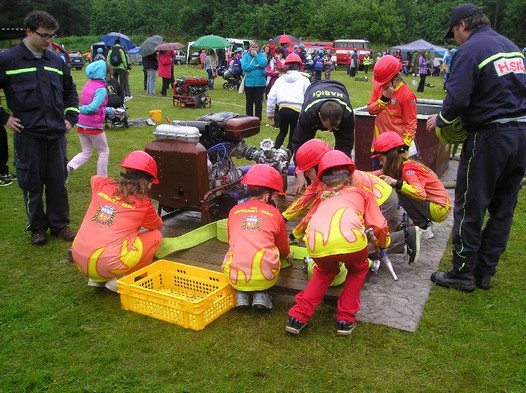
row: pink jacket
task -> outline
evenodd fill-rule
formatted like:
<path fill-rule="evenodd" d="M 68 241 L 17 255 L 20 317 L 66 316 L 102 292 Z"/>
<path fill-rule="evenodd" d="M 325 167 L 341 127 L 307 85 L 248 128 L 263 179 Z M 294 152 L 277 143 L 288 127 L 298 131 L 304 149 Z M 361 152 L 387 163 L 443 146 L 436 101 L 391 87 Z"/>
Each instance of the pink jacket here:
<path fill-rule="evenodd" d="M 106 108 L 108 100 L 107 95 L 102 105 L 100 105 L 95 113 L 89 114 L 79 114 L 79 125 L 101 129 L 103 128 L 106 112 Z M 90 105 L 93 101 L 96 90 L 101 89 L 106 89 L 106 85 L 105 81 L 101 80 L 90 79 L 85 85 L 82 90 L 80 101 L 80 105 Z"/>
<path fill-rule="evenodd" d="M 158 58 L 158 73 L 159 77 L 164 78 L 171 78 L 172 67 L 173 63 L 173 51 L 163 51 L 165 52 L 160 52 Z"/>

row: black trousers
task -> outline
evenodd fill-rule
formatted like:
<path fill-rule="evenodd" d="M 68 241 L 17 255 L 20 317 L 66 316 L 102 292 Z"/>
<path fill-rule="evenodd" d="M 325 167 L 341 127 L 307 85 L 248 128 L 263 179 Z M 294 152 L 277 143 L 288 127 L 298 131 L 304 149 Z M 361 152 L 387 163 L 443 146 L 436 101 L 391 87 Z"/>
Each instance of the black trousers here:
<path fill-rule="evenodd" d="M 249 87 L 245 86 L 246 106 L 246 115 L 258 117 L 261 121 L 262 117 L 262 104 L 266 86 L 256 87 Z"/>
<path fill-rule="evenodd" d="M 459 164 L 455 191 L 454 220 L 452 236 L 453 254 L 453 268 L 459 271 L 473 271 L 478 274 L 494 275 L 500 257 L 506 249 L 519 190 L 526 170 L 526 123 L 522 125 L 492 125 L 470 133 L 463 146 Z M 486 211 L 489 216 L 483 228 Z"/>
<path fill-rule="evenodd" d="M 425 82 L 427 74 L 420 74 L 420 81 L 417 90 L 417 92 L 424 92 Z"/>
<path fill-rule="evenodd" d="M 278 148 L 282 146 L 288 133 L 289 135 L 288 143 L 286 147 L 292 152 L 292 142 L 294 131 L 296 127 L 298 121 L 299 115 L 299 111 L 296 111 L 290 108 L 281 108 L 279 111 L 279 128 L 280 130 L 275 142 L 275 147 Z"/>
<path fill-rule="evenodd" d="M 65 135 L 59 135 L 56 139 L 38 138 L 22 133 L 14 133 L 15 159 L 16 174 L 19 186 L 22 190 L 28 219 L 28 225 L 27 230 L 32 231 L 49 228 L 53 231 L 57 231 L 69 224 L 69 205 L 67 191 L 65 184 L 67 174 L 66 139 Z M 44 207 L 44 194 L 45 202 L 46 207 Z"/>
<path fill-rule="evenodd" d="M 8 160 L 8 142 L 7 133 L 5 127 L 2 125 L 0 125 L 0 174 L 6 174 L 10 171 L 7 164 Z"/>

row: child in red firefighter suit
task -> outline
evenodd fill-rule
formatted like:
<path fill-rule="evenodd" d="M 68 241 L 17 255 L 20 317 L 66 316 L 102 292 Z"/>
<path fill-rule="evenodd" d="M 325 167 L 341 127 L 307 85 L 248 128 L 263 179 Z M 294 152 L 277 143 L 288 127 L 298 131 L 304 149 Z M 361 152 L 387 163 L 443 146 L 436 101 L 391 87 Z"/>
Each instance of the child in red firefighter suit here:
<path fill-rule="evenodd" d="M 163 223 L 147 195 L 152 184 L 158 184 L 156 163 L 150 155 L 143 151 L 133 151 L 121 162 L 121 167 L 126 169 L 126 173 L 121 173 L 122 178 L 118 180 L 106 177 L 96 176 L 91 177 L 92 198 L 86 214 L 73 244 L 72 251 L 73 259 L 84 275 L 88 277 L 88 286 L 104 287 L 117 292 L 116 280 L 122 276 L 137 270 L 151 263 L 154 255 L 162 240 L 161 230 Z"/>
<path fill-rule="evenodd" d="M 403 208 L 399 206 L 398 195 L 389 184 L 371 173 L 355 170 L 352 176 L 354 185 L 362 188 L 373 195 L 383 215 L 387 221 L 392 242 L 386 252 L 398 254 L 406 253 L 410 264 L 417 262 L 420 250 L 420 229 L 414 226 Z M 304 212 L 308 211 L 297 226 L 293 229 L 291 237 L 300 238 L 304 233 L 313 211 L 319 202 L 322 191 L 322 184 L 318 181 L 316 170 L 324 154 L 332 149 L 327 143 L 319 139 L 314 138 L 304 143 L 296 153 L 297 170 L 303 172 L 312 181 L 303 194 L 290 205 L 282 214 L 287 221 L 292 219 Z"/>
<path fill-rule="evenodd" d="M 248 187 L 249 200 L 232 208 L 228 218 L 228 236 L 229 248 L 222 265 L 222 269 L 233 287 L 238 290 L 236 298 L 236 307 L 252 306 L 261 309 L 272 309 L 272 303 L 271 298 L 265 291 L 275 285 L 278 279 L 280 270 L 280 259 L 286 259 L 291 263 L 292 255 L 288 242 L 287 231 L 284 220 L 279 211 L 275 206 L 273 199 L 278 193 L 283 195 L 283 180 L 278 171 L 266 164 L 255 164 L 245 175 L 241 182 Z"/>
<path fill-rule="evenodd" d="M 421 228 L 423 237 L 427 239 L 434 237 L 430 222 L 444 222 L 451 212 L 451 202 L 448 193 L 436 174 L 424 165 L 406 158 L 405 153 L 408 147 L 400 135 L 392 131 L 387 131 L 379 136 L 373 143 L 373 157 L 378 157 L 383 168 L 375 173 L 394 188 L 398 192 L 400 204 L 406 211 L 415 224 Z"/>
<path fill-rule="evenodd" d="M 352 175 L 356 166 L 349 157 L 339 150 L 326 152 L 319 165 L 318 180 L 322 182 L 323 190 L 320 202 L 311 216 L 306 231 L 306 246 L 309 254 L 316 263 L 313 275 L 305 289 L 296 296 L 296 304 L 288 311 L 289 318 L 285 331 L 294 334 L 299 334 L 313 316 L 317 306 L 324 296 L 330 284 L 340 271 L 339 262 L 343 262 L 348 271 L 343 289 L 338 300 L 336 313 L 337 335 L 349 335 L 356 327 L 356 314 L 360 309 L 360 292 L 369 270 L 366 228 L 372 227 L 378 247 L 385 248 L 389 245 L 390 239 L 387 224 L 372 194 L 353 184 Z"/>

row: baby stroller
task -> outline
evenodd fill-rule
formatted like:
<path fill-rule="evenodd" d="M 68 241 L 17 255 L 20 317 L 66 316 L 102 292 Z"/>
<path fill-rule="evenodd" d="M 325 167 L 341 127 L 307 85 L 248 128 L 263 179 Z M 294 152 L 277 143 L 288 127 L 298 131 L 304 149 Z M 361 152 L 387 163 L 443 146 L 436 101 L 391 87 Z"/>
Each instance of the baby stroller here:
<path fill-rule="evenodd" d="M 234 74 L 232 67 L 227 68 L 223 66 L 222 66 L 218 68 L 218 76 L 222 76 L 225 81 L 223 84 L 223 88 L 225 89 L 232 90 L 236 89 L 238 86 L 238 78 Z"/>
<path fill-rule="evenodd" d="M 111 107 L 113 110 L 113 115 L 106 114 L 105 121 L 105 129 L 122 128 L 129 128 L 128 118 L 126 108 L 123 103 L 123 105 L 119 107 Z"/>

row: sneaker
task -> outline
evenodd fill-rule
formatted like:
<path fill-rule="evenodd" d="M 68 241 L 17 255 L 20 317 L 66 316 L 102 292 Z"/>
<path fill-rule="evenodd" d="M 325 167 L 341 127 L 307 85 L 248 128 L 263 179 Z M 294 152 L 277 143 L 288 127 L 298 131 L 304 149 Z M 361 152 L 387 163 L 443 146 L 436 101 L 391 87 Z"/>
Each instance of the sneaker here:
<path fill-rule="evenodd" d="M 491 287 L 491 280 L 492 276 L 488 274 L 481 273 L 475 272 L 474 279 L 475 277 L 475 283 L 476 287 L 477 287 L 484 290 L 489 290 Z"/>
<path fill-rule="evenodd" d="M 111 291 L 116 292 L 118 292 L 117 282 L 117 278 L 113 278 L 104 283 L 104 286 Z"/>
<path fill-rule="evenodd" d="M 440 286 L 455 289 L 466 292 L 473 292 L 476 286 L 474 277 L 472 273 L 463 273 L 457 272 L 452 269 L 444 272 L 434 272 L 431 276 L 431 281 L 436 284 Z"/>
<path fill-rule="evenodd" d="M 350 335 L 356 327 L 357 324 L 356 321 L 354 322 L 341 321 L 337 321 L 337 335 Z"/>
<path fill-rule="evenodd" d="M 13 180 L 5 179 L 0 179 L 0 187 L 8 186 L 12 184 L 13 184 Z"/>
<path fill-rule="evenodd" d="M 31 241 L 33 245 L 44 245 L 46 242 L 47 244 L 47 238 L 45 235 L 45 230 L 41 229 L 39 230 L 33 231 L 32 234 Z"/>
<path fill-rule="evenodd" d="M 236 307 L 248 307 L 250 304 L 250 296 L 248 292 L 237 291 L 236 298 Z"/>
<path fill-rule="evenodd" d="M 293 317 L 289 317 L 288 322 L 285 329 L 288 332 L 292 334 L 299 334 L 303 328 L 308 324 L 303 322 L 302 322 Z"/>
<path fill-rule="evenodd" d="M 432 228 L 432 224 L 429 224 L 426 229 L 420 228 L 422 238 L 428 240 L 426 239 L 431 239 L 435 236 L 433 231 Z"/>
<path fill-rule="evenodd" d="M 106 282 L 96 281 L 92 280 L 94 279 L 89 278 L 88 281 L 87 285 L 91 287 L 105 287 Z"/>
<path fill-rule="evenodd" d="M 17 179 L 16 175 L 12 173 L 9 171 L 5 172 L 7 173 L 1 174 L 0 175 L 0 180 L 10 180 L 12 181 Z"/>
<path fill-rule="evenodd" d="M 53 232 L 53 236 L 59 237 L 66 241 L 71 241 L 75 240 L 76 232 L 70 230 L 68 226 L 66 226 L 58 230 Z"/>
<path fill-rule="evenodd" d="M 409 258 L 409 265 L 417 262 L 419 257 L 420 249 L 421 231 L 419 227 L 415 226 L 411 226 L 404 229 L 405 238 L 406 246 L 406 252 Z"/>
<path fill-rule="evenodd" d="M 264 292 L 255 292 L 253 296 L 252 306 L 255 308 L 260 309 L 265 309 L 269 310 L 273 308 L 271 297 L 271 296 Z"/>

